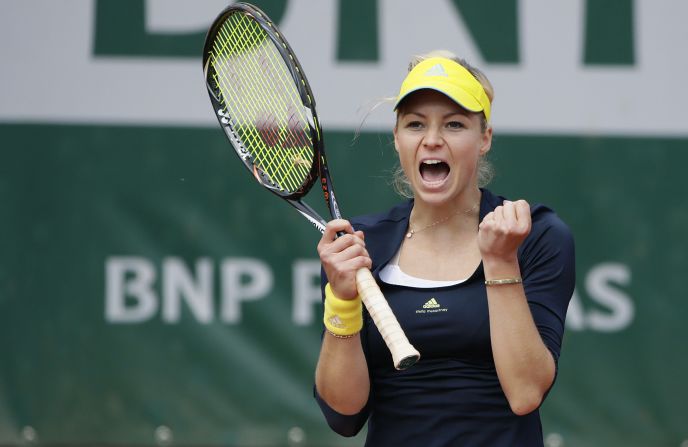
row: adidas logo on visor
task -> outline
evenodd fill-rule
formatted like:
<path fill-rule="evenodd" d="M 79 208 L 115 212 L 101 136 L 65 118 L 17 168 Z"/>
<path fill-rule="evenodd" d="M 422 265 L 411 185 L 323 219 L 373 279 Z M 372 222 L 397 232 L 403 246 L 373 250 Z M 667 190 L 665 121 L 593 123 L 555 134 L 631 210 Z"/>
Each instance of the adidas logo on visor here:
<path fill-rule="evenodd" d="M 448 77 L 447 73 L 442 65 L 443 64 L 438 63 L 429 68 L 424 74 L 426 76 L 439 76 Z"/>

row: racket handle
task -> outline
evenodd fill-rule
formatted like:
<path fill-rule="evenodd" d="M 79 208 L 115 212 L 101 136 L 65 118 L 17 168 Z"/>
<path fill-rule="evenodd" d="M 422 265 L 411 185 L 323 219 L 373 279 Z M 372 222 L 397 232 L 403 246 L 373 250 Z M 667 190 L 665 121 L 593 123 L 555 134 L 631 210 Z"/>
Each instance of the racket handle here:
<path fill-rule="evenodd" d="M 361 268 L 356 273 L 356 279 L 358 292 L 362 300 L 390 351 L 392 355 L 394 365 L 397 370 L 403 370 L 415 364 L 420 357 L 419 353 L 408 340 L 404 332 L 393 313 L 388 303 L 379 288 L 369 269 L 365 268 Z"/>

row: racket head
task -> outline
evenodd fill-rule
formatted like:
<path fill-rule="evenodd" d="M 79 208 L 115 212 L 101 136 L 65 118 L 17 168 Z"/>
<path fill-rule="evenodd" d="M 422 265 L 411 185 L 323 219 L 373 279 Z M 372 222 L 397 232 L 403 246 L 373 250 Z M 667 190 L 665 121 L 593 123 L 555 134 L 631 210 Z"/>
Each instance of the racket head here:
<path fill-rule="evenodd" d="M 257 7 L 244 3 L 235 3 L 221 12 L 210 26 L 204 45 L 203 65 L 207 88 L 216 117 L 239 157 L 258 182 L 272 192 L 286 199 L 298 200 L 306 194 L 317 180 L 324 156 L 322 150 L 322 131 L 316 114 L 313 94 L 299 62 L 291 48 L 274 23 Z"/>

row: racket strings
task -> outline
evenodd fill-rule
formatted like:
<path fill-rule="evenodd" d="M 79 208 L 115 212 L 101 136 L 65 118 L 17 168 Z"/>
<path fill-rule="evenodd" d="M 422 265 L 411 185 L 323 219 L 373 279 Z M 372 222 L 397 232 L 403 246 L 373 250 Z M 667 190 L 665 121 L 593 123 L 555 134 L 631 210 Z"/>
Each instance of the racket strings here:
<path fill-rule="evenodd" d="M 288 149 L 294 145 L 289 140 L 293 143 L 293 138 L 284 139 L 284 126 L 279 123 L 276 116 L 272 112 L 266 111 L 257 114 L 254 118 L 255 127 L 249 126 L 244 128 L 248 130 L 246 137 L 249 146 L 258 149 L 255 153 L 255 162 L 264 172 L 268 173 L 272 181 L 276 182 L 280 188 L 295 190 L 303 183 L 304 176 L 308 175 L 308 171 L 296 172 L 292 170 L 294 166 L 289 161 L 293 158 L 297 158 L 301 161 L 303 156 L 290 156 L 276 152 L 280 150 Z M 256 79 L 270 79 L 271 75 L 268 71 L 270 60 L 263 54 L 258 57 L 259 65 L 258 70 L 262 71 L 266 76 L 260 76 Z M 281 113 L 284 114 L 284 104 L 277 104 L 273 102 L 267 105 L 268 109 L 276 110 L 281 106 Z M 255 101 L 259 98 L 264 101 L 265 95 L 255 95 L 250 99 Z M 244 35 L 238 38 L 249 42 L 253 42 Z M 271 98 L 280 97 L 273 94 L 266 97 Z M 303 166 L 303 162 L 296 165 L 296 167 Z M 252 88 L 246 91 L 253 92 Z"/>
<path fill-rule="evenodd" d="M 242 123 L 238 128 L 242 134 L 242 139 L 249 149 L 253 149 L 254 163 L 271 176 L 272 180 L 294 188 L 294 182 L 290 182 L 291 179 L 280 165 L 275 165 L 271 156 L 264 150 L 266 145 L 272 148 L 279 142 L 279 129 L 277 120 L 270 110 L 283 109 L 283 104 L 275 103 L 273 99 L 274 95 L 264 93 L 270 88 L 264 81 L 257 90 L 254 84 L 242 83 L 228 86 L 225 78 L 223 84 L 227 91 L 234 100 L 234 104 L 227 104 L 229 109 L 239 111 L 245 104 L 254 106 L 250 112 L 247 120 L 242 120 L 242 115 L 235 114 Z M 230 42 L 240 42 L 256 48 L 265 40 L 258 42 L 255 33 L 249 35 L 250 28 L 235 26 L 231 29 L 226 23 L 221 30 L 224 38 L 224 45 Z M 241 70 L 242 77 L 254 81 L 267 79 L 263 76 L 257 76 L 256 72 L 260 73 L 254 65 L 249 71 Z M 239 64 L 236 64 L 230 68 L 246 68 Z M 237 94 L 231 96 L 231 93 L 243 93 L 246 98 L 241 97 Z M 279 182 L 279 173 L 287 182 Z M 265 55 L 260 55 L 261 61 L 265 62 Z M 249 57 L 248 62 L 253 62 L 256 60 Z M 258 109 L 261 104 L 265 105 L 264 109 Z M 237 71 L 229 71 L 236 76 Z M 257 27 L 252 21 L 248 23 Z M 239 51 L 243 51 L 242 47 Z"/>
<path fill-rule="evenodd" d="M 277 136 L 278 132 L 276 118 L 271 116 L 269 112 L 263 110 L 255 106 L 267 102 L 266 98 L 273 98 L 273 95 L 266 96 L 256 89 L 253 84 L 246 85 L 241 79 L 263 79 L 262 75 L 256 78 L 255 73 L 247 73 L 246 70 L 238 71 L 233 69 L 242 67 L 236 63 L 232 66 L 225 64 L 220 64 L 221 58 L 215 58 L 216 68 L 221 68 L 217 72 L 223 75 L 219 80 L 224 94 L 225 106 L 234 112 L 234 123 L 236 128 L 242 136 L 242 140 L 249 148 L 253 150 L 254 162 L 263 169 L 274 174 L 280 171 L 279 167 L 271 166 L 265 162 L 263 143 L 273 146 L 278 140 Z M 230 28 L 226 23 L 221 32 L 223 40 L 221 49 L 216 47 L 216 53 L 230 56 L 237 53 L 236 51 L 228 51 L 227 46 L 230 42 L 242 42 L 256 48 L 259 43 L 252 35 L 248 33 L 248 29 L 235 26 Z M 248 114 L 239 114 L 243 107 L 252 105 Z M 275 111 L 280 105 L 273 102 L 266 106 Z M 260 90 L 267 90 L 266 86 L 262 85 Z M 238 96 L 239 91 L 244 96 Z M 230 79 L 226 79 L 229 72 Z M 230 60 L 227 56 L 223 59 Z"/>
<path fill-rule="evenodd" d="M 231 118 L 232 126 L 254 159 L 254 164 L 262 170 L 278 188 L 294 192 L 299 189 L 310 175 L 314 154 L 313 143 L 309 133 L 310 128 L 299 93 L 294 84 L 292 76 L 270 38 L 257 23 L 241 14 L 233 14 L 220 29 L 212 50 L 211 61 L 214 71 L 213 77 L 216 84 L 220 99 Z"/>
<path fill-rule="evenodd" d="M 284 104 L 276 103 L 273 99 L 274 95 L 260 96 L 264 93 L 271 91 L 270 83 L 262 82 L 260 86 L 260 90 L 248 88 L 257 85 L 258 81 L 267 81 L 267 76 L 254 76 L 257 74 L 268 74 L 260 68 L 265 66 L 267 59 L 265 54 L 259 55 L 261 65 L 256 68 L 255 58 L 251 57 L 249 53 L 245 47 L 252 47 L 257 48 L 261 45 L 270 48 L 268 38 L 262 31 L 257 24 L 245 18 L 245 23 L 251 27 L 233 26 L 232 28 L 227 22 L 221 30 L 225 38 L 225 44 L 229 42 L 234 42 L 242 46 L 238 48 L 235 46 L 233 50 L 234 55 L 246 54 L 245 63 L 252 64 L 251 68 L 237 64 L 233 67 L 243 69 L 244 79 L 250 79 L 253 84 L 246 84 L 246 91 L 252 103 L 256 105 L 269 102 L 270 110 L 282 109 L 284 113 Z M 251 70 L 249 72 L 245 71 L 247 67 Z M 235 15 L 234 18 L 240 17 L 244 17 Z M 240 32 L 242 35 L 235 35 Z"/>

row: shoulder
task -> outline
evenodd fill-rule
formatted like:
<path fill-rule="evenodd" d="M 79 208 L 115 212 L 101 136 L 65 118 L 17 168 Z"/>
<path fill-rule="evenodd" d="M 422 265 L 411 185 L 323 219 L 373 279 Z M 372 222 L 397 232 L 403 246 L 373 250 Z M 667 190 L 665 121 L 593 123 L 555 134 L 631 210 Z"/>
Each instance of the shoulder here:
<path fill-rule="evenodd" d="M 413 204 L 413 200 L 406 200 L 381 213 L 369 214 L 355 217 L 351 219 L 352 226 L 356 229 L 364 232 L 366 247 L 373 261 L 373 267 L 379 266 L 389 260 L 396 252 L 404 236 L 407 227 L 409 215 Z"/>
<path fill-rule="evenodd" d="M 568 226 L 557 214 L 552 208 L 545 204 L 539 203 L 531 203 L 526 197 L 525 200 L 529 202 L 530 206 L 532 226 L 528 240 L 538 239 L 544 235 L 552 236 L 563 239 L 572 239 L 572 232 Z M 518 200 L 521 198 L 509 198 L 495 194 L 488 190 L 483 189 L 483 201 L 485 208 L 485 214 L 493 210 L 498 206 L 502 205 L 505 200 Z"/>
<path fill-rule="evenodd" d="M 532 223 L 531 232 L 528 238 L 531 242 L 535 242 L 539 240 L 545 240 L 560 246 L 567 245 L 573 245 L 573 235 L 569 227 L 556 213 L 553 209 L 543 204 L 536 203 L 531 206 L 531 217 Z"/>
<path fill-rule="evenodd" d="M 399 223 L 407 220 L 413 203 L 412 200 L 406 200 L 382 212 L 357 216 L 351 219 L 351 223 L 356 229 L 360 229 L 364 231 L 380 227 L 393 226 Z"/>
<path fill-rule="evenodd" d="M 546 259 L 552 260 L 557 259 L 562 263 L 572 268 L 575 257 L 574 237 L 570 228 L 558 214 L 550 207 L 541 203 L 530 204 L 531 216 L 531 231 L 522 244 L 519 250 L 521 257 L 537 263 Z"/>

